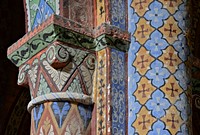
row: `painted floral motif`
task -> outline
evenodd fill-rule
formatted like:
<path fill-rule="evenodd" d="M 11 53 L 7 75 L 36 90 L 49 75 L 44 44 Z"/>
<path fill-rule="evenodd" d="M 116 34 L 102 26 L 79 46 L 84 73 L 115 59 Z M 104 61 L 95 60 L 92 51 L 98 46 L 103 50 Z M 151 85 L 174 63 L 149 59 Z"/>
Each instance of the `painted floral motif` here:
<path fill-rule="evenodd" d="M 148 133 L 148 135 L 172 135 L 168 132 L 169 131 L 165 129 L 165 126 L 163 122 L 159 120 L 157 121 L 153 124 L 153 130 Z"/>
<path fill-rule="evenodd" d="M 162 4 L 160 2 L 156 1 L 155 0 L 152 4 L 151 2 L 150 9 L 149 11 L 145 13 L 144 17 L 151 22 L 151 25 L 156 28 L 157 28 L 163 25 L 163 20 L 167 19 L 169 16 L 169 14 L 167 10 L 162 8 Z"/>
<path fill-rule="evenodd" d="M 69 124 L 66 128 L 66 130 L 64 134 L 65 135 L 72 135 L 72 134 L 75 135 L 83 135 L 81 133 L 80 126 L 76 125 L 78 126 L 76 132 L 73 134 L 73 133 L 70 129 L 70 128 Z"/>
<path fill-rule="evenodd" d="M 52 125 L 51 125 L 50 120 L 47 115 L 46 119 L 40 129 L 40 135 L 44 135 L 42 134 L 47 135 L 49 130 L 49 129 L 53 129 Z M 43 131 L 44 131 L 44 132 L 43 133 Z"/>
<path fill-rule="evenodd" d="M 145 106 L 144 105 L 138 114 L 137 113 L 137 117 L 136 121 L 131 125 L 135 128 L 136 133 L 143 135 L 146 135 L 151 128 L 151 125 L 155 122 L 155 118 L 150 115 L 151 114 L 150 111 L 147 110 Z"/>
<path fill-rule="evenodd" d="M 125 101 L 126 103 L 125 98 L 125 94 L 123 90 L 117 88 L 117 86 L 114 87 L 116 88 L 112 88 L 112 124 L 113 134 L 118 134 L 125 135 L 125 126 L 126 118 L 125 120 L 126 116 L 126 110 L 125 105 L 126 107 Z M 123 88 L 122 86 L 121 88 Z"/>
<path fill-rule="evenodd" d="M 54 133 L 53 126 L 51 125 L 48 135 L 54 135 Z"/>
<path fill-rule="evenodd" d="M 64 127 L 64 131 L 65 130 L 63 135 L 83 135 L 88 133 L 86 133 L 87 131 L 82 127 L 84 127 L 82 121 L 81 123 L 81 119 L 77 110 L 73 110 L 73 111 L 74 112 L 70 113 L 68 122 L 67 123 L 66 127 Z M 77 106 L 76 107 L 77 109 Z"/>
<path fill-rule="evenodd" d="M 163 49 L 163 55 L 160 57 L 159 58 L 160 61 L 163 61 L 164 65 L 164 67 L 168 69 L 172 74 L 178 69 L 178 65 L 182 62 L 178 56 L 176 51 L 175 50 L 172 46 L 168 46 L 164 51 Z"/>
<path fill-rule="evenodd" d="M 69 86 L 67 91 L 69 92 L 76 93 L 83 93 L 82 87 L 81 86 L 80 81 L 78 77 L 78 76 L 71 82 L 70 86 Z"/>
<path fill-rule="evenodd" d="M 114 25 L 124 30 L 126 29 L 126 25 L 125 22 L 126 18 L 125 7 L 125 1 L 123 0 L 112 0 L 111 3 L 111 9 L 112 15 L 111 13 L 112 17 L 111 15 L 112 23 L 112 25 Z"/>
<path fill-rule="evenodd" d="M 112 83 L 116 85 L 118 85 L 124 87 L 125 83 L 125 73 L 124 69 L 125 63 L 124 65 L 125 60 L 125 56 L 124 53 L 116 50 L 112 49 L 111 55 L 112 73 Z M 119 75 L 120 73 L 120 77 Z"/>
<path fill-rule="evenodd" d="M 89 124 L 92 117 L 92 106 L 88 106 L 81 104 L 79 104 L 78 107 L 79 112 L 81 117 L 82 117 L 84 126 L 86 129 L 88 127 L 88 123 Z"/>
<path fill-rule="evenodd" d="M 112 82 L 111 88 L 112 90 L 111 94 L 112 98 L 111 104 L 112 106 L 111 113 L 112 111 L 112 134 L 116 134 L 125 135 L 125 130 L 126 130 L 125 126 L 126 118 L 126 107 L 125 109 L 126 104 L 125 83 L 125 57 L 126 57 L 124 52 L 122 52 L 112 49 L 111 52 L 111 61 L 112 69 L 111 67 L 112 79 L 111 78 Z M 120 77 L 119 75 L 120 73 Z"/>
<path fill-rule="evenodd" d="M 151 35 L 150 41 L 149 39 L 145 44 L 145 48 L 146 46 L 147 50 L 149 50 L 151 55 L 152 55 L 156 58 L 162 54 L 162 50 L 164 50 L 168 45 L 168 43 L 162 38 L 162 34 L 158 31 L 156 31 L 158 30 L 154 31 Z"/>
<path fill-rule="evenodd" d="M 171 15 L 165 22 L 164 20 L 164 23 L 163 28 L 162 26 L 159 30 L 162 34 L 163 32 L 163 38 L 165 38 L 168 42 L 169 44 L 173 44 L 177 39 L 178 41 L 178 36 L 181 32 L 181 29 L 179 28 L 177 23 Z"/>
<path fill-rule="evenodd" d="M 158 88 L 164 84 L 165 79 L 169 77 L 170 73 L 169 72 L 166 68 L 163 68 L 163 66 L 162 62 L 161 62 L 157 60 L 155 61 L 151 64 L 151 70 L 148 71 L 146 75 L 148 78 L 152 80 L 152 84 Z"/>
<path fill-rule="evenodd" d="M 146 104 L 146 107 L 150 110 L 152 111 L 152 115 L 157 118 L 161 118 L 162 117 L 166 114 L 165 110 L 166 110 L 170 107 L 170 103 L 169 102 L 164 96 L 163 92 L 159 91 L 161 90 L 156 90 L 152 95 L 152 99 L 148 100 Z"/>
<path fill-rule="evenodd" d="M 33 114 L 35 126 L 36 130 L 38 127 L 39 122 L 42 116 L 42 114 L 44 110 L 44 106 L 42 104 L 40 105 L 39 105 L 33 108 Z"/>
<path fill-rule="evenodd" d="M 107 76 L 106 74 L 107 70 L 106 59 L 107 61 L 106 49 L 104 49 L 98 52 L 98 54 L 99 59 L 98 60 L 98 65 L 97 67 L 98 71 L 98 75 L 99 77 L 97 83 L 97 100 L 96 100 L 98 104 L 97 105 L 97 123 L 97 127 L 96 132 L 103 135 L 104 134 L 106 134 L 106 117 L 105 119 L 106 113 L 106 108 L 105 110 L 106 101 L 105 96 L 106 98 L 106 88 L 107 84 L 106 80 Z"/>
<path fill-rule="evenodd" d="M 178 82 L 174 77 L 172 74 L 167 80 L 166 78 L 165 84 L 164 86 L 160 88 L 165 94 L 165 97 L 169 99 L 170 103 L 173 104 L 180 98 L 179 96 L 183 91 L 181 87 L 179 86 Z"/>
<path fill-rule="evenodd" d="M 178 133 L 179 130 L 180 132 L 180 128 L 183 123 L 183 122 L 180 116 L 180 112 L 177 110 L 175 106 L 171 106 L 167 111 L 166 109 L 166 113 L 165 117 L 161 118 L 162 121 L 167 125 L 166 128 L 167 129 L 171 132 L 170 133 L 174 135 Z"/>
<path fill-rule="evenodd" d="M 57 123 L 58 121 L 58 125 L 61 129 L 64 120 L 66 117 L 71 107 L 71 105 L 67 102 L 53 102 L 51 106 L 51 107 L 56 118 Z"/>
<path fill-rule="evenodd" d="M 97 6 L 96 10 L 97 8 L 96 13 L 97 11 L 96 15 L 97 17 L 96 16 L 97 20 L 97 26 L 99 26 L 103 23 L 105 22 L 105 17 L 106 19 L 105 15 L 106 17 L 105 10 L 105 1 L 104 0 L 100 0 L 95 2 L 97 3 L 96 6 Z"/>
<path fill-rule="evenodd" d="M 151 62 L 153 62 L 154 58 L 148 55 L 148 54 L 147 50 L 143 47 L 142 46 L 138 52 L 137 52 L 136 56 L 137 56 L 133 64 L 134 67 L 139 67 L 137 68 L 136 68 L 138 72 L 142 75 L 146 75 L 145 74 L 150 67 Z"/>
<path fill-rule="evenodd" d="M 162 7 L 165 8 L 172 14 L 173 14 L 178 10 L 178 6 L 182 3 L 182 0 L 158 0 L 163 3 L 164 6 Z"/>
<path fill-rule="evenodd" d="M 135 60 L 136 56 L 135 54 L 137 53 L 141 45 L 137 42 L 133 42 L 135 41 L 133 36 L 132 38 L 131 36 L 132 41 L 129 49 L 128 56 L 129 56 L 128 63 L 129 70 L 128 71 L 128 83 L 129 81 L 128 85 L 129 85 L 128 87 L 132 90 L 128 91 L 132 93 L 129 94 L 131 94 L 135 91 L 137 87 L 136 83 L 139 81 L 140 77 L 139 73 L 135 71 L 137 70 L 136 69 L 133 65 L 132 67 L 132 62 Z"/>
<path fill-rule="evenodd" d="M 22 66 L 21 67 L 19 70 L 18 79 L 17 83 L 20 85 L 25 84 L 23 83 L 27 83 L 26 72 L 30 69 L 30 65 L 29 64 L 25 64 Z"/>
<path fill-rule="evenodd" d="M 90 95 L 92 94 L 93 86 L 93 82 L 92 84 L 93 80 L 93 75 L 94 69 L 92 70 L 90 70 L 83 65 L 81 65 L 80 68 L 82 76 L 82 80 L 83 80 L 87 89 L 85 90 L 87 90 L 87 94 Z"/>
<path fill-rule="evenodd" d="M 32 68 L 28 71 L 28 75 L 29 74 L 32 85 L 33 89 L 35 89 L 36 82 L 37 78 L 38 67 L 37 62 L 38 64 L 38 59 L 35 59 L 32 65 L 33 65 Z"/>
<path fill-rule="evenodd" d="M 145 20 L 144 18 L 140 18 L 140 19 L 136 26 L 137 26 L 137 28 L 134 34 L 133 35 L 138 42 L 143 45 L 146 41 L 148 38 L 149 40 L 149 36 L 154 30 L 154 28 L 149 24 L 150 22 Z"/>
<path fill-rule="evenodd" d="M 70 64 L 63 69 L 61 69 L 57 70 L 53 68 L 53 67 L 49 65 L 49 63 L 45 60 L 44 62 L 43 60 L 43 65 L 44 65 L 46 70 L 47 70 L 50 75 L 52 79 L 55 83 L 58 88 L 59 91 L 61 91 L 66 82 L 69 78 L 70 77 L 70 73 L 71 73 L 73 69 L 70 69 L 74 66 L 70 66 Z M 69 72 L 65 72 L 62 70 L 65 70 Z"/>
<path fill-rule="evenodd" d="M 134 94 L 137 100 L 140 104 L 144 105 L 148 99 L 149 99 L 152 92 L 156 89 L 146 77 L 142 77 L 138 84 L 137 83 L 138 87 L 137 89 L 134 93 Z"/>
<path fill-rule="evenodd" d="M 181 113 L 181 117 L 185 122 L 188 118 L 189 115 L 190 117 L 191 109 L 190 111 L 190 106 L 187 100 L 188 100 L 188 99 L 185 93 L 183 93 L 180 95 L 180 99 L 175 103 L 175 105 L 177 108 Z"/>
<path fill-rule="evenodd" d="M 186 41 L 186 37 L 182 34 L 180 36 L 179 34 L 178 41 L 176 41 L 173 45 L 173 46 L 176 50 L 177 52 L 178 50 L 178 55 L 181 59 L 182 61 L 186 61 L 188 59 L 189 53 L 189 48 Z"/>
<path fill-rule="evenodd" d="M 131 6 L 139 16 L 143 16 L 148 9 L 149 3 L 150 3 L 154 0 L 133 0 L 131 4 Z"/>
<path fill-rule="evenodd" d="M 50 125 L 50 129 L 48 133 L 45 134 L 43 131 L 43 127 L 40 128 L 40 134 L 38 135 L 54 135 L 54 132 L 53 127 L 54 126 Z"/>
<path fill-rule="evenodd" d="M 74 61 L 76 65 L 80 65 L 88 54 L 88 52 L 82 50 L 70 48 L 71 47 L 61 46 L 62 47 L 65 49 L 65 53 L 67 49 L 67 53 L 68 51 L 73 58 L 73 63 Z M 90 57 L 89 58 L 93 56 L 94 55 L 90 55 Z"/>
<path fill-rule="evenodd" d="M 41 73 L 40 77 L 39 90 L 38 88 L 37 96 L 39 96 L 50 93 L 51 91 L 43 75 Z"/>

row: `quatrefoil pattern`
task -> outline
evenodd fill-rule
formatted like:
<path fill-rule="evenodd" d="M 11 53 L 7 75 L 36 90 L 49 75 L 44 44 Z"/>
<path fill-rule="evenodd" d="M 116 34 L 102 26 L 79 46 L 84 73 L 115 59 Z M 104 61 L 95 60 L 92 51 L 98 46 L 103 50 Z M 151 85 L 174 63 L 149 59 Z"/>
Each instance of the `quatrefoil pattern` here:
<path fill-rule="evenodd" d="M 191 120 L 190 100 L 188 96 L 188 92 L 190 89 L 190 82 L 187 67 L 188 60 L 190 53 L 189 47 L 187 44 L 185 33 L 187 30 L 186 20 L 187 16 L 186 6 L 187 0 L 129 0 L 128 4 L 129 24 L 129 31 L 131 34 L 131 43 L 129 51 L 129 56 L 128 65 L 129 69 L 128 73 L 129 77 L 129 107 L 128 130 L 128 134 L 138 134 L 142 135 L 147 134 L 153 135 L 162 134 L 168 135 L 173 134 L 190 134 L 190 129 L 188 129 L 187 123 Z"/>

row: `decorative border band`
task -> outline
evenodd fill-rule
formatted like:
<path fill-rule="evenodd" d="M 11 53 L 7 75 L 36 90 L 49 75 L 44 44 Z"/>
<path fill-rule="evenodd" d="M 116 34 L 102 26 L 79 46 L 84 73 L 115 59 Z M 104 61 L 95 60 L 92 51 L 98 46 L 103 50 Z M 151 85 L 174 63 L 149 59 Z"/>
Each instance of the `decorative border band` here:
<path fill-rule="evenodd" d="M 63 19 L 63 18 L 57 15 L 52 15 L 47 21 L 37 28 L 32 32 L 26 34 L 23 38 L 19 40 L 9 48 L 7 52 L 8 56 L 9 59 L 18 67 L 22 65 L 39 52 L 48 46 L 56 41 L 60 41 L 65 43 L 67 44 L 71 44 L 87 49 L 95 51 L 98 51 L 108 46 L 122 51 L 127 51 L 129 47 L 129 35 L 127 32 L 117 28 L 115 26 L 111 26 L 107 24 L 101 24 L 103 25 L 97 28 L 98 29 L 90 30 L 89 28 L 83 27 L 80 25 L 72 21 L 67 19 Z"/>

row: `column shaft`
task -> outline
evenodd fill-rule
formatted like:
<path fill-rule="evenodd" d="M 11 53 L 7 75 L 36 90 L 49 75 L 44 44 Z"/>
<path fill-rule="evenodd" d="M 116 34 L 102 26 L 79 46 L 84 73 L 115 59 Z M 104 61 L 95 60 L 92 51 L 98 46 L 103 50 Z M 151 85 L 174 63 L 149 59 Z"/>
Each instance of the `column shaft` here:
<path fill-rule="evenodd" d="M 159 134 L 192 134 L 191 127 L 191 94 L 189 61 L 190 51 L 186 39 L 187 26 L 186 21 L 187 19 L 186 0 L 178 0 L 174 1 L 170 0 L 135 0 L 133 1 L 129 0 L 129 31 L 132 35 L 131 44 L 129 52 L 129 129 L 129 134 L 137 133 L 141 135 L 148 134 L 154 135 Z"/>

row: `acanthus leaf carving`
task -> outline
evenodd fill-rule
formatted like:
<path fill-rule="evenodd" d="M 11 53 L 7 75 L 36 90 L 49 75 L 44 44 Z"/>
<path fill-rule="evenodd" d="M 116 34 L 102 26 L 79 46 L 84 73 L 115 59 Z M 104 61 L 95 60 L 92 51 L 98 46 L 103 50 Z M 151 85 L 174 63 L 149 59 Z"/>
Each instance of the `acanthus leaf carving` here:
<path fill-rule="evenodd" d="M 70 86 L 69 86 L 67 91 L 69 92 L 76 93 L 83 93 L 82 87 L 81 86 L 80 81 L 78 77 L 78 76 L 71 82 Z"/>
<path fill-rule="evenodd" d="M 44 95 L 50 93 L 51 91 L 49 87 L 47 82 L 42 74 L 40 76 L 40 82 L 38 90 L 37 95 L 38 96 Z"/>
<path fill-rule="evenodd" d="M 43 64 L 45 68 L 50 75 L 52 79 L 55 83 L 59 90 L 60 91 L 61 91 L 66 82 L 69 78 L 71 74 L 70 73 L 70 72 L 64 72 L 63 69 L 56 70 L 56 68 L 55 70 L 52 66 L 51 67 L 47 61 L 43 61 Z M 73 69 L 74 68 L 70 69 L 70 67 L 64 67 L 69 71 L 69 70 L 72 71 Z"/>
<path fill-rule="evenodd" d="M 83 77 L 83 82 L 84 80 L 85 85 L 87 88 L 87 92 L 90 96 L 92 94 L 92 90 L 93 86 L 92 84 L 93 78 L 92 80 L 92 75 L 86 67 L 82 65 L 80 69 L 81 69 L 82 72 L 81 73 Z"/>
<path fill-rule="evenodd" d="M 30 80 L 32 84 L 32 87 L 35 89 L 37 79 L 38 67 L 39 67 L 38 64 L 38 59 L 35 59 L 32 64 L 32 66 L 28 71 L 29 77 L 30 75 Z"/>
<path fill-rule="evenodd" d="M 41 60 L 44 67 L 50 77 L 57 87 L 60 92 L 68 82 L 69 78 L 74 75 L 77 76 L 77 73 L 80 72 L 79 74 L 81 75 L 84 83 L 87 90 L 87 94 L 91 95 L 92 91 L 92 84 L 93 74 L 95 67 L 95 56 L 86 51 L 65 46 L 58 43 L 54 45 L 50 46 L 46 52 L 46 53 L 41 56 Z M 71 91 L 74 86 L 75 88 L 75 81 L 73 81 L 74 84 L 68 86 Z M 82 88 L 81 84 L 80 87 L 81 92 L 82 94 Z M 56 66 L 56 65 L 60 65 L 61 66 Z M 55 67 L 54 65 L 55 62 Z M 60 68 L 55 68 L 58 67 Z M 78 86 L 77 84 L 76 87 Z"/>

